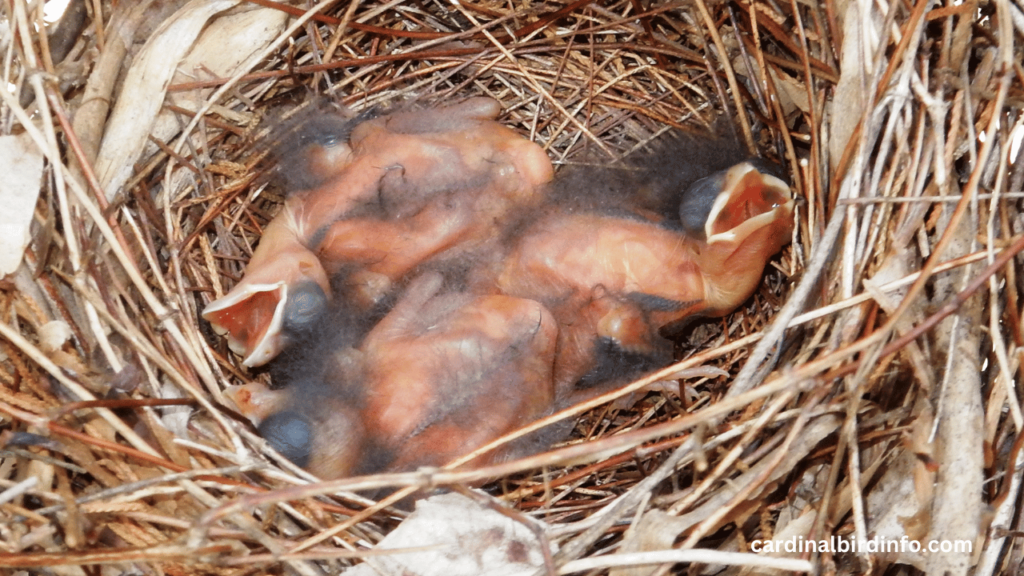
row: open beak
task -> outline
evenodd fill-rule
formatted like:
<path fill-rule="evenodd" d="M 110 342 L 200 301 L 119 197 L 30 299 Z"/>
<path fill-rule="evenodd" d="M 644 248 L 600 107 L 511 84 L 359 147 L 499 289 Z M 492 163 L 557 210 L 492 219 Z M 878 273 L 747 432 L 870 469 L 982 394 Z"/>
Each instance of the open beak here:
<path fill-rule="evenodd" d="M 331 291 L 327 275 L 316 255 L 301 242 L 290 217 L 277 217 L 265 228 L 261 241 L 247 267 L 243 280 L 223 297 L 209 304 L 202 314 L 217 333 L 226 336 L 230 349 L 244 358 L 243 364 L 249 367 L 260 366 L 274 358 L 287 343 L 286 328 L 300 331 L 314 324 L 319 313 L 325 309 Z"/>
<path fill-rule="evenodd" d="M 699 186 L 699 192 L 709 194 L 716 192 L 701 231 L 704 237 L 703 243 L 698 243 L 699 265 L 704 284 L 704 313 L 711 316 L 720 316 L 736 308 L 756 290 L 767 260 L 790 241 L 794 224 L 793 216 L 795 201 L 791 190 L 784 182 L 774 176 L 762 173 L 750 163 L 744 162 L 711 177 Z"/>
<path fill-rule="evenodd" d="M 705 224 L 707 244 L 730 243 L 739 246 L 758 230 L 770 227 L 774 237 L 779 237 L 780 243 L 765 253 L 765 257 L 775 253 L 787 242 L 792 229 L 792 217 L 794 201 L 790 188 L 779 178 L 760 172 L 751 163 L 743 162 L 727 170 L 724 174 L 720 192 L 716 198 Z"/>
<path fill-rule="evenodd" d="M 272 284 L 247 284 L 212 303 L 203 311 L 203 317 L 210 322 L 215 332 L 226 337 L 230 350 L 244 357 L 243 364 L 250 367 L 262 365 L 274 357 L 282 349 L 281 332 L 283 321 L 284 309 L 288 294 L 288 285 L 283 281 Z"/>

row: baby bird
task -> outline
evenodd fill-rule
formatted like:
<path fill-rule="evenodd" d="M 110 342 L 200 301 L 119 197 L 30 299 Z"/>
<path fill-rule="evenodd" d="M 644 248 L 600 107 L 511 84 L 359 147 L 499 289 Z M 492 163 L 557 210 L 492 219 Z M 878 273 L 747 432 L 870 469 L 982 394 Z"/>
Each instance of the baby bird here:
<path fill-rule="evenodd" d="M 243 364 L 254 367 L 270 361 L 294 335 L 308 331 L 333 297 L 332 286 L 341 286 L 347 303 L 364 309 L 380 302 L 405 275 L 426 260 L 460 255 L 487 246 L 513 209 L 540 203 L 543 186 L 554 176 L 550 161 L 539 146 L 494 121 L 501 108 L 494 99 L 474 98 L 453 106 L 376 115 L 371 113 L 352 119 L 331 115 L 306 119 L 292 136 L 281 139 L 281 145 L 292 147 L 279 156 L 291 165 L 279 167 L 284 182 L 292 187 L 282 210 L 267 226 L 242 279 L 228 294 L 207 306 L 203 315 L 219 333 L 226 334 L 230 348 L 244 357 Z"/>
<path fill-rule="evenodd" d="M 288 384 L 275 392 L 251 383 L 232 392 L 241 412 L 252 419 L 270 444 L 295 463 L 326 479 L 388 471 L 407 471 L 423 466 L 440 466 L 552 411 L 556 402 L 551 373 L 558 329 L 549 312 L 535 301 L 500 295 L 475 295 L 441 292 L 442 277 L 431 272 L 414 280 L 391 311 L 354 348 L 344 333 L 320 339 L 307 356 L 283 357 L 293 371 L 284 377 Z M 483 456 L 477 463 L 493 462 L 525 450 L 523 443 Z"/>
<path fill-rule="evenodd" d="M 776 177 L 761 173 L 749 163 L 742 163 L 692 186 L 680 202 L 680 230 L 649 221 L 594 213 L 557 213 L 538 222 L 521 237 L 505 262 L 496 283 L 503 292 L 516 295 L 557 293 L 571 290 L 588 292 L 599 286 L 647 309 L 661 324 L 695 313 L 718 317 L 730 312 L 750 296 L 758 284 L 767 259 L 788 243 L 792 230 L 793 199 L 789 187 Z M 704 220 L 698 228 L 691 222 Z"/>
<path fill-rule="evenodd" d="M 789 241 L 793 224 L 794 199 L 788 185 L 757 167 L 760 161 L 743 161 L 719 170 L 720 163 L 742 155 L 724 140 L 713 140 L 710 145 L 728 153 L 714 155 L 714 163 L 694 156 L 701 143 L 685 138 L 639 160 L 643 164 L 676 162 L 687 167 L 675 173 L 640 170 L 624 171 L 617 185 L 634 182 L 616 193 L 599 193 L 612 179 L 598 170 L 555 180 L 550 204 L 510 236 L 508 251 L 476 275 L 476 285 L 515 297 L 534 299 L 551 309 L 560 327 L 560 342 L 555 371 L 557 386 L 588 386 L 601 380 L 634 376 L 669 362 L 670 343 L 658 336 L 661 329 L 679 320 L 696 316 L 723 316 L 742 304 L 757 289 L 766 261 Z M 581 195 L 579 190 L 598 190 L 599 194 Z M 672 212 L 668 211 L 666 197 L 674 200 Z M 605 366 L 619 367 L 609 374 Z"/>

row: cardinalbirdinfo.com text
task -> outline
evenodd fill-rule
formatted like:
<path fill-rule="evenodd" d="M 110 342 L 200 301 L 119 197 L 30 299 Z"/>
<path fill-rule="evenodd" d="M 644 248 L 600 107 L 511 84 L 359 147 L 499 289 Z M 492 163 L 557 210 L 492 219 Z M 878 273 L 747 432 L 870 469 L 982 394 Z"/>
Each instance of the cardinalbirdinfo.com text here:
<path fill-rule="evenodd" d="M 879 536 L 869 539 L 846 538 L 833 535 L 828 539 L 812 540 L 802 536 L 779 540 L 755 540 L 750 543 L 750 549 L 757 553 L 895 553 L 902 552 L 925 553 L 944 553 L 955 552 L 971 554 L 973 550 L 973 543 L 969 540 L 931 540 L 923 542 L 905 537 L 895 539 Z"/>

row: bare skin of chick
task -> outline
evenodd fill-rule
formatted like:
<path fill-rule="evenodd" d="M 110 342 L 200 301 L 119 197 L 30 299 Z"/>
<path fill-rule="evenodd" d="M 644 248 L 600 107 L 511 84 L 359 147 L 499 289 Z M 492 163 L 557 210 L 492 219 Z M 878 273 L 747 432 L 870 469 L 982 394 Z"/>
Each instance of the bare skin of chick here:
<path fill-rule="evenodd" d="M 447 108 L 393 113 L 357 123 L 332 120 L 302 150 L 294 164 L 304 175 L 284 179 L 308 188 L 291 192 L 280 214 L 266 228 L 241 282 L 222 298 L 210 304 L 202 315 L 221 333 L 225 334 L 232 349 L 243 356 L 246 366 L 258 366 L 272 359 L 286 343 L 290 334 L 307 329 L 310 306 L 324 310 L 333 296 L 329 277 L 343 275 L 349 304 L 367 307 L 379 301 L 408 272 L 426 260 L 442 255 L 484 249 L 507 214 L 540 201 L 543 187 L 553 174 L 549 159 L 540 147 L 493 121 L 500 109 L 496 101 L 479 97 Z M 290 297 L 297 292 L 320 296 L 295 305 Z"/>
<path fill-rule="evenodd" d="M 378 182 L 377 197 L 353 211 L 351 216 L 333 223 L 313 245 L 331 272 L 357 262 L 370 274 L 381 274 L 394 282 L 424 261 L 456 248 L 461 253 L 490 243 L 506 214 L 515 208 L 538 204 L 542 197 L 541 188 L 552 176 L 549 160 L 540 148 L 495 122 L 478 122 L 455 133 L 430 133 L 431 123 L 415 115 L 396 115 L 361 124 L 352 134 L 356 153 L 366 149 L 367 162 L 381 163 L 387 169 Z M 385 149 L 395 160 L 383 161 L 380 156 Z"/>
<path fill-rule="evenodd" d="M 555 373 L 559 388 L 578 384 L 594 368 L 602 340 L 615 344 L 622 354 L 631 354 L 641 370 L 666 361 L 668 343 L 659 337 L 659 329 L 671 323 L 695 315 L 716 317 L 729 313 L 749 298 L 759 284 L 766 261 L 790 240 L 794 201 L 788 186 L 773 176 L 764 174 L 747 163 L 743 163 L 693 184 L 679 203 L 681 215 L 674 225 L 667 225 L 656 218 L 560 209 L 558 204 L 515 237 L 510 250 L 489 269 L 478 271 L 476 286 L 488 287 L 500 293 L 537 300 L 551 309 L 560 326 L 559 354 Z M 695 231 L 684 228 L 695 220 L 701 223 Z M 693 214 L 702 205 L 706 207 L 702 217 Z"/>
<path fill-rule="evenodd" d="M 439 275 L 428 275 L 414 283 L 399 303 L 370 333 L 361 347 L 367 362 L 365 419 L 373 436 L 390 446 L 399 446 L 390 469 L 407 470 L 426 465 L 442 465 L 549 412 L 556 401 L 551 372 L 558 329 L 549 312 L 535 301 L 498 295 L 431 294 L 441 288 Z M 505 456 L 499 453 L 484 459 L 484 463 Z"/>
<path fill-rule="evenodd" d="M 639 295 L 674 303 L 675 310 L 651 310 L 659 322 L 668 322 L 683 314 L 701 313 L 716 316 L 730 312 L 751 294 L 758 284 L 767 259 L 788 243 L 792 228 L 792 200 L 787 186 L 773 177 L 760 174 L 747 164 L 735 168 L 727 189 L 714 191 L 722 200 L 708 219 L 703 239 L 645 221 L 591 214 L 557 214 L 542 221 L 522 237 L 507 260 L 497 284 L 507 294 L 525 294 L 537 286 L 540 292 L 588 289 L 598 286 L 622 296 Z"/>
<path fill-rule="evenodd" d="M 722 315 L 739 305 L 757 288 L 766 260 L 788 241 L 792 225 L 793 198 L 784 183 L 743 164 L 693 180 L 675 200 L 677 214 L 665 216 L 663 192 L 656 191 L 633 205 L 628 197 L 574 210 L 573 203 L 557 200 L 523 219 L 529 223 L 506 236 L 506 246 L 474 271 L 470 289 L 486 295 L 439 294 L 441 280 L 431 275 L 413 283 L 392 310 L 353 351 L 331 345 L 319 355 L 325 371 L 313 378 L 294 378 L 272 403 L 249 399 L 252 414 L 265 416 L 259 429 L 283 454 L 325 478 L 442 464 L 554 410 L 604 390 L 609 383 L 663 365 L 669 357 L 657 330 L 667 323 L 693 314 Z M 544 447 L 536 444 L 489 455 L 482 463 Z"/>
<path fill-rule="evenodd" d="M 357 349 L 316 352 L 326 363 L 320 378 L 300 378 L 273 392 L 260 385 L 246 385 L 232 392 L 241 412 L 255 421 L 270 443 L 291 460 L 325 479 L 380 472 L 413 470 L 421 466 L 440 466 L 552 411 L 556 401 L 551 372 L 558 329 L 549 312 L 534 301 L 499 295 L 440 294 L 441 276 L 429 274 L 415 280 L 389 314 L 374 327 Z M 517 446 L 483 456 L 475 465 L 503 459 L 518 454 Z"/>

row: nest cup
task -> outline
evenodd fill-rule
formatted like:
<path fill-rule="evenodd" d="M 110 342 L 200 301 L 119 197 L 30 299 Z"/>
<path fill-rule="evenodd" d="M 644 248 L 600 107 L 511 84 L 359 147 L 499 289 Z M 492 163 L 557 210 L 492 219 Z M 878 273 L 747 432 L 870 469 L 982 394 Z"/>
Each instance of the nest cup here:
<path fill-rule="evenodd" d="M 517 523 L 538 518 L 544 570 L 601 570 L 616 574 L 806 571 L 983 574 L 1012 573 L 1021 567 L 1019 490 L 1022 418 L 1019 398 L 1021 198 L 1024 12 L 1007 0 L 946 6 L 926 3 L 590 2 L 514 5 L 496 3 L 444 4 L 209 2 L 73 3 L 58 22 L 46 22 L 52 2 L 12 1 L 0 13 L 0 41 L 8 89 L 0 92 L 1 205 L 9 207 L 0 308 L 0 565 L 33 573 L 332 573 L 373 558 L 367 553 L 408 514 L 390 505 L 413 493 L 483 484 L 490 505 L 506 504 Z M 269 370 L 249 370 L 199 319 L 200 310 L 238 283 L 262 231 L 284 200 L 266 170 L 267 121 L 327 102 L 355 114 L 382 106 L 439 105 L 475 96 L 492 97 L 502 105 L 501 123 L 542 145 L 558 169 L 612 164 L 677 129 L 697 134 L 726 127 L 747 150 L 776 164 L 800 198 L 792 243 L 770 261 L 756 294 L 732 314 L 675 333 L 675 365 L 564 415 L 552 426 L 574 427 L 571 439 L 531 457 L 480 468 L 441 469 L 312 483 L 313 478 L 269 449 L 224 393 L 235 385 L 273 381 Z M 849 539 L 920 542 L 857 553 L 834 544 Z M 756 553 L 773 542 L 831 541 L 823 549 Z"/>

